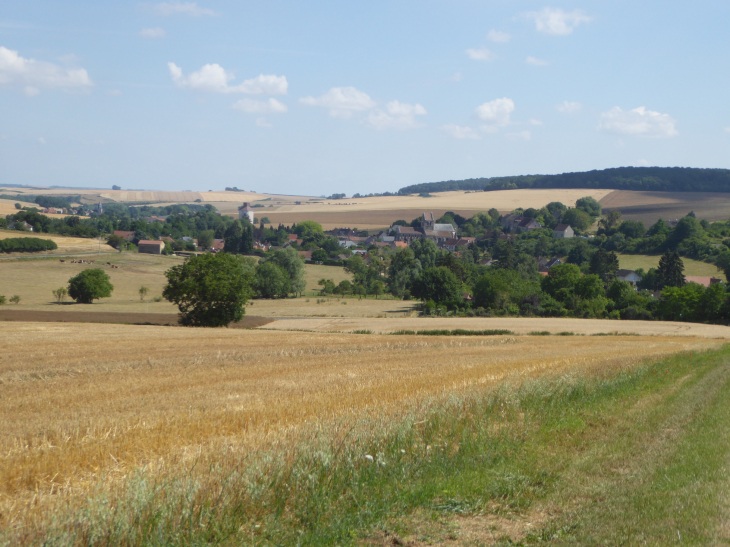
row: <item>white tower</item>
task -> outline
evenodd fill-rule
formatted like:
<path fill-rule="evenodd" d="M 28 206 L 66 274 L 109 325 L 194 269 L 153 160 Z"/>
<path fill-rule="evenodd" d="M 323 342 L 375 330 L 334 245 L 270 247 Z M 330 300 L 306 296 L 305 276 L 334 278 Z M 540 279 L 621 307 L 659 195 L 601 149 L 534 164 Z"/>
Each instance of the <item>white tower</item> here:
<path fill-rule="evenodd" d="M 238 208 L 238 216 L 240 220 L 247 218 L 249 222 L 253 225 L 254 223 L 254 212 L 249 203 L 245 202 L 243 205 Z"/>

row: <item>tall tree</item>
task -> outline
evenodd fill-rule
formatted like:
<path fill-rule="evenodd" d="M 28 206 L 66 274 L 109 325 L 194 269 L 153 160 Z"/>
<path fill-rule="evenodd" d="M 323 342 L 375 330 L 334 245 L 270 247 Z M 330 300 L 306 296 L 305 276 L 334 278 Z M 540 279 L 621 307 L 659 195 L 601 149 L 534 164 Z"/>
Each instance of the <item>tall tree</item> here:
<path fill-rule="evenodd" d="M 669 287 L 682 287 L 685 283 L 685 278 L 683 273 L 684 269 L 683 261 L 681 259 L 678 252 L 666 251 L 659 261 L 658 275 L 660 288 Z"/>
<path fill-rule="evenodd" d="M 602 249 L 600 249 L 590 258 L 589 273 L 598 275 L 604 283 L 608 283 L 614 279 L 619 268 L 618 258 L 615 252 L 607 252 Z"/>
<path fill-rule="evenodd" d="M 224 244 L 224 251 L 232 254 L 236 254 L 240 251 L 242 234 L 243 232 L 240 220 L 235 220 L 227 229 L 224 236 L 225 241 Z"/>

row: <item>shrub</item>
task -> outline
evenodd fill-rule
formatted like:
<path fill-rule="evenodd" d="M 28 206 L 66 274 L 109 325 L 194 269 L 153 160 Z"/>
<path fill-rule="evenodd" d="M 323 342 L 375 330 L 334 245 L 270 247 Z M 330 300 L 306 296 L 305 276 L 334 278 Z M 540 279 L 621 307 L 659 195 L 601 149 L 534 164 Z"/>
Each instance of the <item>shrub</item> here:
<path fill-rule="evenodd" d="M 54 241 L 50 240 L 28 237 L 30 238 L 11 238 L 0 240 L 0 252 L 10 253 L 13 252 L 38 252 L 57 249 L 57 245 Z"/>
<path fill-rule="evenodd" d="M 4 295 L 0 295 L 0 305 L 2 305 L 6 304 L 6 297 Z"/>
<path fill-rule="evenodd" d="M 8 300 L 12 303 L 17 304 L 19 303 L 21 299 L 19 295 L 14 295 Z"/>
<path fill-rule="evenodd" d="M 68 295 L 79 303 L 84 303 L 91 304 L 93 300 L 106 297 L 110 297 L 113 290 L 113 286 L 110 281 L 109 277 L 102 269 L 88 269 L 81 272 L 76 276 L 69 280 Z"/>
<path fill-rule="evenodd" d="M 52 293 L 57 303 L 61 303 L 65 298 L 68 293 L 67 289 L 65 287 L 61 287 L 55 290 L 52 290 Z"/>

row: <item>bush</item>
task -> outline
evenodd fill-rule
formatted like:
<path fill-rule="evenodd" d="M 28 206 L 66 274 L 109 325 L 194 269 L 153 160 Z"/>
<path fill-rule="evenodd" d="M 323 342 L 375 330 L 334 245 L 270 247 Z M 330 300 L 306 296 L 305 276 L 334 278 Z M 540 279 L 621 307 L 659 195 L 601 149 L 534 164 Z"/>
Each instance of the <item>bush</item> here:
<path fill-rule="evenodd" d="M 61 287 L 55 290 L 52 290 L 52 293 L 57 303 L 61 303 L 64 299 L 68 293 L 67 289 L 65 287 Z"/>
<path fill-rule="evenodd" d="M 6 297 L 2 295 L 0 295 L 0 305 L 2 305 L 6 304 Z"/>
<path fill-rule="evenodd" d="M 226 326 L 241 319 L 245 312 L 244 307 L 251 295 L 252 271 L 246 261 L 229 253 L 199 255 L 188 258 L 183 264 L 173 267 L 165 273 L 168 281 L 162 295 L 169 301 L 177 305 L 181 315 L 179 321 L 183 326 L 204 326 L 211 327 Z"/>
<path fill-rule="evenodd" d="M 11 238 L 0 240 L 0 252 L 10 253 L 13 252 L 38 252 L 57 249 L 57 245 L 54 241 L 50 240 L 28 237 L 30 238 Z"/>
<path fill-rule="evenodd" d="M 113 286 L 110 281 L 109 277 L 102 269 L 88 269 L 81 272 L 76 276 L 69 280 L 68 295 L 77 302 L 91 304 L 93 300 L 106 297 L 110 297 L 113 290 Z"/>
<path fill-rule="evenodd" d="M 21 299 L 19 295 L 14 295 L 8 300 L 12 303 L 17 304 L 19 303 Z"/>

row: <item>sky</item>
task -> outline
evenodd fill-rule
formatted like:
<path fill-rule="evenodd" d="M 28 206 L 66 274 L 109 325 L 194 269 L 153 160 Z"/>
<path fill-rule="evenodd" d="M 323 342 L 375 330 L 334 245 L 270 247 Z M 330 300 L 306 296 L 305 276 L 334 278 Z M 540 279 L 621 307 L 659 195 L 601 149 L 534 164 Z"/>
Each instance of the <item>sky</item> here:
<path fill-rule="evenodd" d="M 0 5 L 0 184 L 167 190 L 219 191 L 228 186 L 268 193 L 319 195 L 382 192 L 421 182 L 523 174 L 547 174 L 626 166 L 728 167 L 730 147 L 730 3 L 726 0 L 689 2 L 674 0 L 541 2 L 525 0 L 371 0 L 367 2 L 269 0 L 265 2 L 217 0 L 149 2 L 73 0 L 1 0 Z"/>

